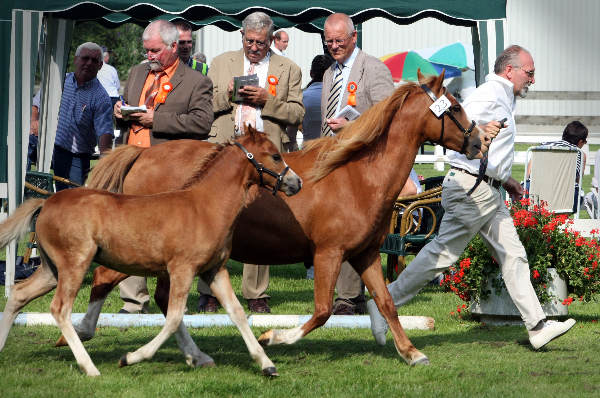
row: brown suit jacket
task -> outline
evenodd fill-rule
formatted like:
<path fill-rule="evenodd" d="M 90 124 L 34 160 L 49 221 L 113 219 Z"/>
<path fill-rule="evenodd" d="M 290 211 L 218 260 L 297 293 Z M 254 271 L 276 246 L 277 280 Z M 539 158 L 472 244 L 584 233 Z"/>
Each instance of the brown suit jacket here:
<path fill-rule="evenodd" d="M 206 139 L 213 121 L 212 102 L 212 83 L 209 78 L 193 70 L 181 61 L 170 81 L 174 87 L 168 94 L 164 103 L 156 105 L 151 133 L 151 146 L 168 140 L 188 138 L 195 139 Z M 138 105 L 145 81 L 150 71 L 148 63 L 135 65 L 131 70 L 125 87 L 123 96 L 127 104 Z M 119 122 L 124 143 L 126 144 L 129 134 L 130 122 Z"/>
<path fill-rule="evenodd" d="M 359 50 L 359 51 L 352 65 L 348 81 L 343 89 L 342 101 L 340 109 L 343 109 L 347 103 L 349 93 L 347 89 L 348 83 L 353 82 L 357 83 L 356 100 L 356 104 L 355 109 L 362 114 L 366 110 L 376 103 L 386 98 L 392 94 L 394 90 L 393 80 L 390 72 L 386 65 L 378 59 Z M 333 82 L 335 63 L 326 70 L 323 79 L 323 85 L 321 99 L 321 112 L 322 120 L 321 133 L 326 122 L 326 113 L 327 101 Z"/>
<path fill-rule="evenodd" d="M 297 65 L 287 58 L 271 53 L 268 70 L 268 75 L 274 75 L 279 79 L 276 88 L 276 96 L 270 96 L 261 111 L 261 116 L 264 123 L 264 133 L 282 150 L 282 135 L 286 134 L 285 130 L 287 125 L 297 125 L 301 123 L 305 111 L 302 101 L 301 78 L 301 70 Z M 216 57 L 210 66 L 208 74 L 214 84 L 213 99 L 213 107 L 215 120 L 211 129 L 209 141 L 221 143 L 234 137 L 234 128 L 236 111 L 239 105 L 230 101 L 228 86 L 233 77 L 243 75 L 244 55 L 243 50 L 227 52 Z"/>

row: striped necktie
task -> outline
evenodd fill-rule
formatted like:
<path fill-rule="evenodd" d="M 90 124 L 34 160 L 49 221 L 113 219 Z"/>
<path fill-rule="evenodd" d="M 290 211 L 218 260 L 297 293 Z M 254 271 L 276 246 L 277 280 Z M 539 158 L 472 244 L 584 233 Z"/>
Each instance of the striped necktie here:
<path fill-rule="evenodd" d="M 342 90 L 342 84 L 343 80 L 342 71 L 342 66 L 336 63 L 336 67 L 334 80 L 328 96 L 326 111 L 326 119 L 330 119 L 335 115 L 338 103 L 341 96 Z M 323 120 L 322 136 L 335 135 L 325 120 Z"/>

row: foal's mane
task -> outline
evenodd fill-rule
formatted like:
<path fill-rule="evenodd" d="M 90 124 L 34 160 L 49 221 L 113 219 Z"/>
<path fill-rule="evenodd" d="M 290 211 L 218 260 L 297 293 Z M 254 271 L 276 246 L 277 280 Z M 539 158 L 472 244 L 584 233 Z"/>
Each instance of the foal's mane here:
<path fill-rule="evenodd" d="M 216 145 L 214 150 L 210 153 L 208 155 L 204 156 L 202 160 L 196 168 L 192 175 L 186 182 L 181 189 L 186 189 L 190 187 L 202 179 L 206 174 L 207 170 L 218 156 L 222 154 L 225 148 L 232 145 L 230 142 L 225 144 L 220 144 Z"/>
<path fill-rule="evenodd" d="M 374 144 L 387 130 L 397 110 L 401 108 L 407 97 L 421 86 L 415 83 L 407 83 L 402 85 L 389 97 L 372 106 L 357 119 L 343 128 L 335 137 L 325 137 L 310 141 L 306 147 L 307 152 L 314 149 L 319 151 L 317 157 L 316 163 L 309 173 L 309 178 L 315 182 L 323 178 L 335 169 L 345 163 L 357 152 Z M 429 83 L 432 79 L 427 79 L 425 83 Z"/>

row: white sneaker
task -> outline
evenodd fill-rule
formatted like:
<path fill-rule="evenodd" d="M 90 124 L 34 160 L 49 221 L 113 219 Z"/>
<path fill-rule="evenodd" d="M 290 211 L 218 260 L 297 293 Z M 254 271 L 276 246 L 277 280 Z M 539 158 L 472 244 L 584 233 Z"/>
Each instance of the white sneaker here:
<path fill-rule="evenodd" d="M 576 323 L 574 319 L 568 319 L 568 320 L 561 322 L 549 320 L 545 321 L 544 325 L 540 330 L 534 331 L 535 330 L 529 331 L 529 340 L 534 349 L 536 350 L 544 346 L 554 339 L 564 334 L 572 328 Z"/>
<path fill-rule="evenodd" d="M 367 302 L 367 307 L 370 318 L 371 324 L 371 330 L 377 344 L 384 346 L 386 343 L 386 334 L 388 330 L 388 325 L 386 321 L 380 313 L 374 300 L 372 299 Z"/>

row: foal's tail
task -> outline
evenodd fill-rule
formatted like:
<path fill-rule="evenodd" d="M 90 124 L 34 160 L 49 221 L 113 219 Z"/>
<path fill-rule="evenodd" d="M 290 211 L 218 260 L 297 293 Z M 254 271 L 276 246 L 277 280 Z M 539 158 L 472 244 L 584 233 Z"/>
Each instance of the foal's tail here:
<path fill-rule="evenodd" d="M 96 189 L 107 190 L 111 192 L 122 193 L 123 189 L 123 183 L 127 174 L 137 159 L 144 149 L 133 145 L 125 145 L 111 151 L 110 153 L 99 161 L 92 170 L 87 183 L 87 187 Z"/>
<path fill-rule="evenodd" d="M 0 224 L 0 248 L 5 247 L 11 240 L 19 239 L 29 231 L 32 219 L 38 210 L 42 208 L 45 202 L 45 199 L 30 199 L 25 202 L 19 207 L 16 210 L 10 217 Z"/>

